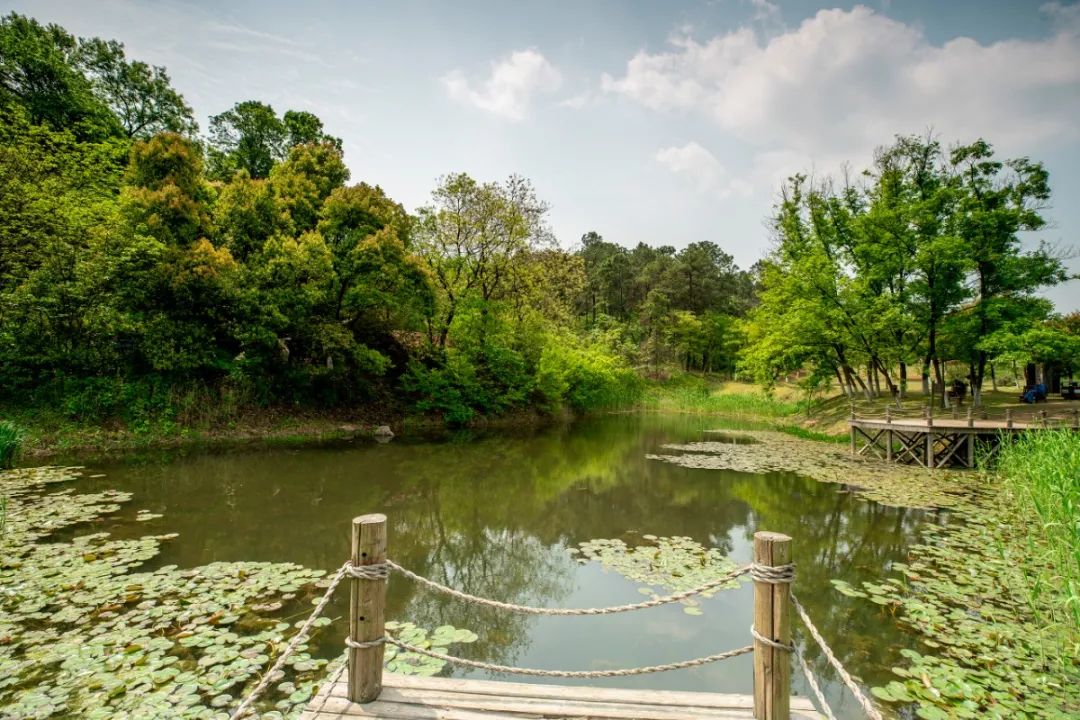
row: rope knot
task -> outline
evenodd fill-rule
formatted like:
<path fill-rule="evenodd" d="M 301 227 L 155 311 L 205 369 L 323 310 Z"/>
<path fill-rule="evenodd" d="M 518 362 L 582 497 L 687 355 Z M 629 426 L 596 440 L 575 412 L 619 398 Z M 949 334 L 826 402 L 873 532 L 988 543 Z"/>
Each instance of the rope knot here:
<path fill-rule="evenodd" d="M 759 641 L 768 646 L 788 652 L 793 652 L 795 649 L 793 645 L 789 645 L 772 639 L 760 634 L 752 624 L 750 630 L 751 634 L 755 640 Z"/>
<path fill-rule="evenodd" d="M 795 564 L 789 564 L 778 566 L 770 566 L 753 563 L 750 568 L 750 575 L 754 581 L 772 584 L 789 584 L 793 582 L 795 578 Z"/>
<path fill-rule="evenodd" d="M 356 565 L 349 562 L 345 564 L 347 574 L 353 578 L 373 580 L 379 580 L 386 579 L 389 574 L 389 566 L 386 562 L 367 565 Z"/>
<path fill-rule="evenodd" d="M 384 636 L 370 641 L 355 641 L 348 637 L 345 638 L 345 643 L 347 647 L 354 649 L 368 649 L 380 646 L 387 642 L 387 637 Z"/>

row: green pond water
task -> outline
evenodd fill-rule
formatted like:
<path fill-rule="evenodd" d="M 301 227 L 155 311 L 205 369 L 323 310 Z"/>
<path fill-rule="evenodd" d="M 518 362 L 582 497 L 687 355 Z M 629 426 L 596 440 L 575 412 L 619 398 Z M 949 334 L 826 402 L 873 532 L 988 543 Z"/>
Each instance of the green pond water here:
<path fill-rule="evenodd" d="M 642 535 L 683 536 L 723 551 L 739 564 L 750 560 L 753 532 L 766 529 L 792 535 L 798 594 L 847 667 L 871 686 L 893 679 L 889 667 L 903 663 L 898 651 L 914 643 L 875 605 L 840 595 L 828 582 L 835 577 L 853 584 L 882 577 L 916 539 L 921 524 L 946 522 L 944 513 L 881 506 L 836 483 L 823 483 L 791 473 L 754 473 L 688 468 L 646 458 L 668 444 L 711 439 L 736 443 L 741 437 L 705 434 L 723 424 L 716 419 L 691 416 L 611 415 L 539 431 L 476 434 L 435 441 L 399 438 L 387 444 L 368 442 L 329 446 L 147 456 L 89 463 L 78 485 L 79 492 L 114 488 L 135 494 L 123 511 L 92 526 L 120 538 L 177 532 L 147 568 L 170 564 L 192 567 L 216 561 L 287 561 L 325 570 L 335 570 L 347 557 L 351 517 L 381 511 L 389 517 L 389 555 L 410 569 L 477 595 L 526 604 L 571 607 L 614 605 L 642 600 L 637 584 L 594 563 L 580 564 L 567 549 L 594 538 L 618 538 L 632 546 L 643 542 Z M 395 576 L 389 584 L 388 617 L 430 627 L 448 624 L 475 631 L 480 639 L 452 650 L 469 658 L 540 668 L 601 669 L 671 662 L 747 645 L 752 614 L 751 584 L 701 600 L 699 616 L 678 605 L 604 617 L 538 618 L 506 614 L 445 599 Z M 746 693 L 753 691 L 750 655 L 691 670 L 591 682 L 611 686 Z M 326 658 L 340 654 L 346 629 L 347 593 L 340 591 L 329 611 L 335 623 L 319 635 L 317 652 Z M 841 717 L 861 716 L 813 647 L 806 649 Z M 132 520 L 141 509 L 162 515 L 148 522 Z M 483 673 L 454 669 L 456 676 L 484 677 Z M 796 676 L 794 691 L 805 695 L 806 684 Z"/>

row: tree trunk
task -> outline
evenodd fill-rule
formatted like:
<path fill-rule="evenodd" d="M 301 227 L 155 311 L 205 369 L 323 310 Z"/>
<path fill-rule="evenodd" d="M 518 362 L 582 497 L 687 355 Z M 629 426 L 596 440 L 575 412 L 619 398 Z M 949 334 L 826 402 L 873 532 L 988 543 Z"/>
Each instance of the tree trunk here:
<path fill-rule="evenodd" d="M 998 391 L 998 386 L 996 378 L 996 374 L 994 364 L 991 362 L 989 366 L 990 376 L 992 383 L 992 388 L 994 392 Z"/>
<path fill-rule="evenodd" d="M 945 390 L 944 379 L 942 364 L 936 357 L 933 362 L 935 377 L 935 383 L 937 387 L 936 400 L 940 407 L 948 409 L 949 407 L 947 394 Z"/>
<path fill-rule="evenodd" d="M 902 361 L 899 364 L 899 393 L 898 398 L 902 400 L 906 398 L 907 390 L 907 364 Z"/>
<path fill-rule="evenodd" d="M 850 387 L 846 385 L 839 366 L 834 366 L 834 371 L 839 384 L 840 389 L 845 396 L 846 397 L 850 398 L 852 395 Z"/>

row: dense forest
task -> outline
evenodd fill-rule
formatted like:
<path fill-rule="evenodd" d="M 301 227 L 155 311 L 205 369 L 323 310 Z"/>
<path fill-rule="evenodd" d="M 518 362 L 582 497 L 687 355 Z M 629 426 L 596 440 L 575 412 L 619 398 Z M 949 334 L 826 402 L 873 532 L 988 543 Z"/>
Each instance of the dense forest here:
<path fill-rule="evenodd" d="M 283 404 L 328 407 L 376 401 L 461 421 L 520 408 L 589 408 L 633 400 L 641 386 L 636 366 L 659 368 L 676 354 L 687 368 L 734 371 L 738 318 L 753 302 L 752 282 L 715 243 L 697 242 L 678 252 L 668 246 L 625 249 L 590 232 L 576 251 L 562 250 L 547 225 L 547 206 L 524 177 L 486 183 L 457 172 L 439 179 L 426 206 L 411 214 L 373 182 L 351 182 L 338 138 L 328 135 L 317 116 L 245 100 L 212 117 L 205 136 L 165 70 L 128 58 L 119 42 L 75 38 L 61 28 L 11 14 L 0 25 L 0 277 L 0 384 L 9 401 L 54 408 L 83 419 L 138 419 L 200 407 Z"/>
<path fill-rule="evenodd" d="M 205 134 L 165 69 L 128 58 L 120 42 L 74 37 L 63 29 L 12 13 L 0 22 L 0 382 L 5 403 L 52 409 L 83 420 L 123 419 L 130 422 L 209 409 L 224 413 L 246 406 L 354 407 L 370 403 L 462 422 L 521 409 L 590 409 L 635 401 L 646 378 L 685 370 L 746 375 L 767 385 L 795 373 L 809 386 L 835 380 L 849 393 L 905 389 L 910 365 L 944 384 L 946 361 L 959 361 L 976 388 L 994 360 L 1077 358 L 1077 318 L 1057 318 L 1036 291 L 1067 278 L 1060 259 L 1047 248 L 1024 250 L 1018 233 L 1040 228 L 1050 192 L 1046 170 L 1028 159 L 1000 161 L 983 141 L 946 152 L 935 139 L 903 138 L 879 152 L 873 169 L 841 183 L 796 177 L 787 182 L 775 212 L 773 252 L 747 272 L 714 241 L 624 247 L 589 231 L 572 250 L 557 243 L 547 220 L 548 206 L 525 177 L 490 182 L 454 172 L 436 180 L 428 204 L 411 213 L 369 178 L 354 183 L 341 147 L 315 114 L 244 100 L 211 117 Z"/>

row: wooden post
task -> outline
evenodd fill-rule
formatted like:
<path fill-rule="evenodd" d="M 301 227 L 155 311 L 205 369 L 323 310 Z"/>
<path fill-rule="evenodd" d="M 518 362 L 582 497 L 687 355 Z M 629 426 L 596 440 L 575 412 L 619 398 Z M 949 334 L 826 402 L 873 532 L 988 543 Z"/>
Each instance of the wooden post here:
<path fill-rule="evenodd" d="M 1012 413 L 1012 409 L 1006 409 L 1005 411 L 1006 427 L 1011 429 L 1013 426 Z"/>
<path fill-rule="evenodd" d="M 790 720 L 791 660 L 789 651 L 767 645 L 754 638 L 754 717 L 758 720 Z M 787 645 L 791 645 L 790 602 L 790 583 L 772 583 L 754 581 L 754 627 L 759 635 Z M 791 564 L 791 537 L 782 534 L 762 531 L 754 533 L 754 562 L 760 565 L 775 567 Z"/>
<path fill-rule="evenodd" d="M 974 422 L 973 417 L 973 408 L 969 405 L 967 412 L 967 424 L 968 428 L 973 427 Z"/>
<path fill-rule="evenodd" d="M 1080 410 L 1074 408 L 1071 412 L 1073 417 L 1073 425 L 1074 429 L 1080 429 Z"/>
<path fill-rule="evenodd" d="M 959 406 L 957 405 L 953 405 L 952 412 L 952 418 L 955 419 L 959 419 Z"/>
<path fill-rule="evenodd" d="M 1040 413 L 1040 419 L 1041 423 L 1044 428 L 1048 425 L 1047 416 L 1047 411 L 1044 409 L 1039 411 Z"/>
<path fill-rule="evenodd" d="M 384 636 L 386 579 L 354 578 L 350 582 L 350 639 L 355 642 L 375 641 Z M 369 648 L 348 648 L 348 697 L 351 702 L 364 703 L 376 700 L 381 693 L 384 652 L 384 646 L 380 644 Z M 382 514 L 369 514 L 354 518 L 352 523 L 351 560 L 354 566 L 377 565 L 385 563 L 387 541 L 386 516 Z"/>

